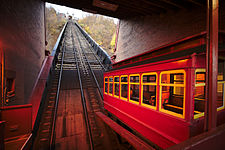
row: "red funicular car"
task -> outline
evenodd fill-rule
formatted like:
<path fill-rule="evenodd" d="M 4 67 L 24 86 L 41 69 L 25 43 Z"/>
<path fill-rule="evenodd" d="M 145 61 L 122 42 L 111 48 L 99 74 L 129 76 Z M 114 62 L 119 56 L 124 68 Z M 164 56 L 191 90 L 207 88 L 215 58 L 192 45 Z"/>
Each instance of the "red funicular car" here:
<path fill-rule="evenodd" d="M 104 76 L 104 107 L 111 113 L 127 125 L 138 132 L 142 135 L 162 148 L 166 148 L 183 141 L 202 132 L 204 127 L 205 94 L 206 50 L 206 33 L 201 33 L 164 46 L 114 64 L 112 70 L 105 73 Z M 225 122 L 225 65 L 225 33 L 219 33 L 219 50 L 217 92 L 215 96 L 217 100 L 217 108 L 218 112 L 217 123 L 218 125 Z"/>

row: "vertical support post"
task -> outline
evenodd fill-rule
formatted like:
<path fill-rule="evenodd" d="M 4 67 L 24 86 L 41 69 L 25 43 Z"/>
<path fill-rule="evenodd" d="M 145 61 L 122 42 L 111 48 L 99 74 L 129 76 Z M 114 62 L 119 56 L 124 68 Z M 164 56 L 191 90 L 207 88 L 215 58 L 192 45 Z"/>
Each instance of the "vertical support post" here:
<path fill-rule="evenodd" d="M 217 108 L 216 104 L 217 96 L 217 84 L 218 64 L 218 18 L 219 0 L 207 0 L 207 36 L 206 61 L 206 72 L 206 100 L 205 121 L 205 130 L 207 131 L 212 129 L 216 127 Z"/>
<path fill-rule="evenodd" d="M 5 93 L 5 77 L 4 79 L 5 73 L 4 75 L 5 71 L 5 65 L 4 54 L 3 49 L 0 44 L 0 57 L 1 63 L 0 61 L 1 65 L 1 80 L 0 78 L 1 82 L 1 100 L 0 104 L 1 106 L 0 107 L 4 107 Z"/>

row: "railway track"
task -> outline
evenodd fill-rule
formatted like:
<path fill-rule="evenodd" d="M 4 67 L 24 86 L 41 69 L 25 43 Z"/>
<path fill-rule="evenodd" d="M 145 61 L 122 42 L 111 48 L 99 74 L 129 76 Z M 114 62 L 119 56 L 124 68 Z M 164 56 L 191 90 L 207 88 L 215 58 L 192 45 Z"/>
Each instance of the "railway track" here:
<path fill-rule="evenodd" d="M 52 78 L 44 106 L 40 124 L 36 139 L 33 145 L 33 149 L 100 149 L 98 150 L 107 149 L 121 149 L 115 133 L 106 126 L 101 120 L 97 118 L 95 112 L 103 111 L 103 101 L 102 103 L 103 96 L 102 92 L 103 84 L 103 71 L 106 70 L 105 67 L 100 60 L 75 24 L 71 22 L 69 22 L 65 32 L 57 59 L 57 62 L 53 71 Z"/>

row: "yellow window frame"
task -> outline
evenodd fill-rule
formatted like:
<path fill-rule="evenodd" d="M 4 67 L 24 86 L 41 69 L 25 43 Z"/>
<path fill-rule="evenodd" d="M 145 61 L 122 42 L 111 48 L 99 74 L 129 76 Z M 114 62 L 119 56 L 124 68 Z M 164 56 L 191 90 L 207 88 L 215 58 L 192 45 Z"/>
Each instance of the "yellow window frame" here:
<path fill-rule="evenodd" d="M 160 74 L 160 79 L 159 83 L 160 87 L 159 104 L 159 111 L 169 114 L 173 116 L 174 116 L 184 119 L 185 117 L 185 104 L 186 98 L 185 100 L 186 96 L 186 71 L 182 69 L 183 70 L 178 70 L 162 71 Z M 168 110 L 162 109 L 162 86 L 167 86 L 180 87 L 184 87 L 184 91 L 183 106 L 183 113 L 182 115 Z M 183 73 L 184 75 L 184 83 L 182 84 L 173 84 L 161 83 L 162 79 L 162 74 L 170 74 L 172 73 Z"/>
<path fill-rule="evenodd" d="M 149 73 L 143 73 L 141 76 L 141 105 L 142 105 L 149 108 L 156 110 L 157 106 L 157 100 L 158 102 L 157 97 L 157 86 L 158 74 L 156 72 L 153 72 Z M 145 85 L 155 85 L 156 87 L 156 106 L 154 106 L 148 105 L 143 103 L 143 86 Z M 143 80 L 143 76 L 145 75 L 156 75 L 156 83 L 144 83 Z"/>
<path fill-rule="evenodd" d="M 114 76 L 109 76 L 108 83 L 108 93 L 111 97 L 113 94 L 114 83 L 113 84 L 114 78 L 112 77 Z M 109 92 L 110 83 L 113 85 L 112 92 L 112 94 L 110 93 Z M 110 81 L 110 77 L 111 78 L 113 79 L 112 82 L 111 82 Z"/>
<path fill-rule="evenodd" d="M 223 106 L 217 108 L 217 111 L 219 111 L 225 108 L 225 81 L 219 81 L 216 83 L 222 83 L 223 85 Z"/>
<path fill-rule="evenodd" d="M 106 93 L 105 91 L 105 82 L 106 84 L 105 80 L 107 78 L 108 79 L 107 84 L 108 82 L 108 89 L 109 87 L 109 81 L 108 77 L 105 77 L 104 80 L 104 93 L 107 94 L 108 94 L 109 88 Z"/>
<path fill-rule="evenodd" d="M 113 93 L 114 97 L 115 97 L 119 98 L 120 93 L 119 94 L 119 95 L 115 95 L 115 84 L 119 84 L 119 89 L 120 87 L 120 77 L 118 76 L 114 76 L 113 81 L 114 81 L 113 86 Z M 115 82 L 115 78 L 118 77 L 119 78 L 119 82 Z M 118 91 L 120 92 L 120 90 Z"/>
<path fill-rule="evenodd" d="M 133 100 L 130 99 L 130 85 L 139 85 L 139 93 L 140 93 L 140 78 L 140 74 L 132 74 L 130 75 L 129 76 L 129 94 L 128 98 L 129 96 L 129 101 L 136 104 L 139 104 L 140 100 L 141 100 L 140 95 L 140 94 L 139 95 L 139 102 L 137 102 Z M 139 82 L 138 83 L 136 82 L 132 82 L 130 81 L 130 77 L 132 77 L 133 76 L 138 76 L 139 78 Z"/>
<path fill-rule="evenodd" d="M 127 102 L 128 98 L 122 97 L 122 92 L 121 92 L 122 86 L 123 84 L 127 84 L 127 87 L 129 88 L 129 86 L 128 86 L 128 82 L 122 82 L 122 80 L 121 79 L 122 77 L 127 77 L 127 80 L 128 80 L 128 75 L 122 75 L 120 76 L 120 99 L 122 99 L 122 100 L 126 100 Z M 128 90 L 129 90 L 129 89 Z M 128 92 L 128 91 L 127 92 Z"/>
<path fill-rule="evenodd" d="M 195 87 L 204 86 L 205 86 L 205 83 L 198 83 L 197 85 L 196 80 L 196 73 L 199 72 L 206 72 L 206 69 L 201 68 L 200 70 L 199 68 L 195 70 Z M 204 112 L 200 113 L 194 115 L 194 119 L 200 118 L 200 117 L 204 116 Z M 194 103 L 193 102 L 193 104 L 194 104 Z"/>
<path fill-rule="evenodd" d="M 224 95 L 223 98 L 223 106 L 217 108 L 217 111 L 223 110 L 225 107 L 225 81 L 219 81 L 216 83 L 222 83 L 224 87 L 223 90 Z M 204 112 L 194 115 L 194 119 L 200 118 L 200 117 L 204 116 Z M 195 72 L 195 76 L 197 72 L 206 72 L 206 69 L 200 68 L 201 69 L 196 69 Z M 195 81 L 195 87 L 201 86 L 205 86 L 205 83 L 202 83 L 196 84 L 196 79 Z"/>

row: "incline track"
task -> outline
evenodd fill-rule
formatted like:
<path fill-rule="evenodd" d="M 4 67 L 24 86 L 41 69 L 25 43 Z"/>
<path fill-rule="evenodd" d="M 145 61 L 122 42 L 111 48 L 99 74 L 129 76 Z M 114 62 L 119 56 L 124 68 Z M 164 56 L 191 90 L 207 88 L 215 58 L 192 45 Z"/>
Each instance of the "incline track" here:
<path fill-rule="evenodd" d="M 77 27 L 73 22 L 68 22 L 68 23 L 59 53 L 57 63 L 54 69 L 53 77 L 51 83 L 51 87 L 48 91 L 47 97 L 44 103 L 44 107 L 38 132 L 33 145 L 33 149 L 57 149 L 61 150 L 68 149 L 101 149 L 99 150 L 108 149 L 122 149 L 114 132 L 99 119 L 96 116 L 95 112 L 104 111 L 102 99 L 103 77 L 103 71 L 105 68 L 96 54 Z"/>

